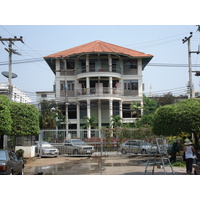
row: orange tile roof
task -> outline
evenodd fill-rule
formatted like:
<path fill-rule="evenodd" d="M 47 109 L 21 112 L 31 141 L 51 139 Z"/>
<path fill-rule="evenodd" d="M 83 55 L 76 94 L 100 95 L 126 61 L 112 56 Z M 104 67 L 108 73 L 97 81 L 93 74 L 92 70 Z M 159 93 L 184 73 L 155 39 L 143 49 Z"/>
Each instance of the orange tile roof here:
<path fill-rule="evenodd" d="M 64 57 L 68 57 L 76 54 L 87 53 L 97 52 L 114 53 L 123 54 L 128 56 L 135 57 L 151 58 L 154 56 L 149 54 L 148 54 L 123 47 L 119 46 L 109 43 L 97 40 L 89 43 L 88 43 L 72 48 L 56 53 L 43 57 L 46 58 L 51 58 Z"/>

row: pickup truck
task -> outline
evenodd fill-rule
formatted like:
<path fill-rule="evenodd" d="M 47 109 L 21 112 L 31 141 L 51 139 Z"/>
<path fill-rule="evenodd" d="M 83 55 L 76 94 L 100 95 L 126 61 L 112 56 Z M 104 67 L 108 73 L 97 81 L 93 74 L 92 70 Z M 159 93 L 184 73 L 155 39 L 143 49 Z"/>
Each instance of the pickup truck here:
<path fill-rule="evenodd" d="M 83 141 L 80 139 L 69 139 L 65 140 L 62 144 L 57 144 L 53 146 L 56 147 L 59 151 L 60 154 L 70 154 L 77 155 L 82 154 L 82 155 L 86 154 L 88 155 L 92 155 L 92 153 L 94 153 L 95 149 L 94 151 L 94 146 L 88 145 Z"/>

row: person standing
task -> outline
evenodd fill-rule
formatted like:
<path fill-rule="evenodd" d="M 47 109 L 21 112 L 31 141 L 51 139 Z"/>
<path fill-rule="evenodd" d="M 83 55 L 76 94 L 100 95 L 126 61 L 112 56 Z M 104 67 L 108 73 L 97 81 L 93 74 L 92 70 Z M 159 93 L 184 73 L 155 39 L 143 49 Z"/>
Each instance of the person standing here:
<path fill-rule="evenodd" d="M 176 139 L 176 142 L 174 142 L 171 149 L 171 155 L 170 160 L 171 164 L 172 162 L 176 162 L 176 157 L 177 151 L 178 153 L 181 149 L 180 139 Z"/>
<path fill-rule="evenodd" d="M 195 150 L 193 146 L 192 145 L 192 141 L 191 143 L 189 139 L 186 139 L 184 145 L 185 145 L 184 150 L 185 155 L 186 167 L 186 171 L 188 174 L 192 174 L 192 167 L 194 159 Z"/>

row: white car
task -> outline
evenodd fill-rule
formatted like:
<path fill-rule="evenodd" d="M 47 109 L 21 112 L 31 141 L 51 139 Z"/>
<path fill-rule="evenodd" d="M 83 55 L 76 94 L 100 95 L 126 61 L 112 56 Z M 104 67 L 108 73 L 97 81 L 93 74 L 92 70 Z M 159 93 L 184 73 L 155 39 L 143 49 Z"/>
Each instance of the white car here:
<path fill-rule="evenodd" d="M 84 155 L 92 155 L 93 152 L 94 154 L 94 150 L 95 152 L 94 146 L 86 144 L 85 142 L 80 139 L 67 139 L 69 140 L 65 140 L 64 143 L 60 144 L 61 145 L 56 145 L 56 148 L 58 148 L 61 155 L 62 154 L 66 154 L 81 155 L 79 154 Z"/>
<path fill-rule="evenodd" d="M 59 150 L 53 146 L 49 143 L 45 141 L 42 141 L 42 148 L 40 148 L 40 144 L 39 141 L 35 141 L 36 148 L 35 150 L 36 156 L 39 156 L 40 155 L 40 151 L 42 150 L 41 155 L 42 156 L 50 155 L 56 157 L 57 157 L 58 154 L 59 156 Z"/>
<path fill-rule="evenodd" d="M 137 154 L 139 153 L 144 154 L 151 153 L 155 153 L 157 151 L 157 147 L 155 146 L 153 146 L 149 143 L 143 140 L 131 140 L 124 142 L 120 147 L 120 151 L 122 154 L 133 153 Z"/>

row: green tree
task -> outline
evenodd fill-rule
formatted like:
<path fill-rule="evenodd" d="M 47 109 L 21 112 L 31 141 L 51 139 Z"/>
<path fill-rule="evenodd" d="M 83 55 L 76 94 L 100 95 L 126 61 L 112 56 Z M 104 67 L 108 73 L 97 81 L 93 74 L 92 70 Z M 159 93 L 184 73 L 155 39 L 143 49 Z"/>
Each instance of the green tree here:
<path fill-rule="evenodd" d="M 37 135 L 39 132 L 39 112 L 35 106 L 27 104 L 21 103 L 12 102 L 10 111 L 13 123 L 12 124 L 12 135 L 17 136 L 33 135 Z"/>
<path fill-rule="evenodd" d="M 84 124 L 83 128 L 87 128 L 91 127 L 92 129 L 96 129 L 97 127 L 98 122 L 97 118 L 92 116 L 91 118 L 88 118 L 86 115 L 83 119 L 84 123 L 85 121 L 85 126 Z"/>
<path fill-rule="evenodd" d="M 57 106 L 56 102 L 51 100 L 51 101 L 44 100 L 40 102 L 41 113 L 40 116 L 40 125 L 41 129 L 53 129 L 57 126 L 61 125 L 62 122 L 65 122 L 65 117 L 62 113 L 62 112 Z M 58 119 L 60 120 L 57 120 Z"/>
<path fill-rule="evenodd" d="M 162 97 L 156 98 L 157 102 L 158 102 L 159 106 L 170 105 L 168 104 L 173 104 L 177 101 L 175 101 L 175 97 L 173 96 L 171 92 L 164 94 Z"/>
<path fill-rule="evenodd" d="M 136 123 L 135 124 L 136 127 L 141 127 L 152 126 L 153 122 L 153 118 L 154 114 L 158 107 L 158 104 L 156 100 L 154 99 L 150 99 L 152 98 L 146 97 L 144 94 L 143 99 L 143 107 L 140 108 L 143 109 L 143 113 L 140 119 L 137 119 Z"/>
<path fill-rule="evenodd" d="M 141 116 L 141 112 L 142 108 L 141 104 L 136 102 L 132 102 L 132 105 L 131 103 L 130 107 L 132 110 L 132 115 L 135 116 L 136 116 L 136 118 L 142 117 Z"/>
<path fill-rule="evenodd" d="M 11 134 L 12 126 L 11 127 L 12 121 L 12 119 L 10 113 L 10 103 L 11 103 L 9 99 L 5 96 L 4 95 L 0 95 L 0 149 L 4 148 L 3 147 L 3 142 L 4 134 L 8 135 Z"/>
<path fill-rule="evenodd" d="M 153 122 L 153 132 L 157 134 L 165 135 L 169 136 L 174 135 L 174 136 L 178 135 L 183 132 L 189 133 L 191 136 L 193 133 L 195 141 L 195 145 L 198 146 L 198 140 L 200 136 L 200 114 L 199 116 L 200 110 L 200 99 L 187 99 L 173 105 L 169 105 L 161 107 L 156 111 Z"/>
<path fill-rule="evenodd" d="M 111 122 L 113 126 L 113 128 L 122 127 L 123 123 L 122 122 L 122 118 L 118 115 L 114 116 L 112 116 Z"/>

